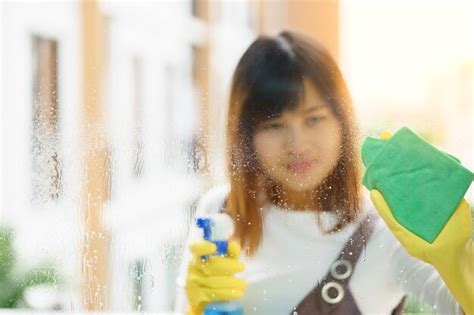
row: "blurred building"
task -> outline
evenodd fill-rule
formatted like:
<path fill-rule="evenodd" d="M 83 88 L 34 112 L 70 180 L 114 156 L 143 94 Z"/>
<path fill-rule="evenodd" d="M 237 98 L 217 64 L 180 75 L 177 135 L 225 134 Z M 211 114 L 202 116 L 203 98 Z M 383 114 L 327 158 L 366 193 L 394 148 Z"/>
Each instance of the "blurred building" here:
<path fill-rule="evenodd" d="M 309 1 L 267 0 L 222 1 L 198 0 L 136 2 L 83 0 L 66 2 L 8 2 L 3 4 L 2 51 L 2 195 L 0 213 L 2 221 L 15 227 L 22 261 L 27 263 L 52 258 L 59 263 L 70 285 L 65 289 L 66 309 L 81 310 L 116 310 L 171 311 L 174 303 L 175 279 L 188 227 L 198 196 L 212 185 L 225 182 L 225 116 L 231 76 L 240 56 L 258 34 L 272 34 L 287 28 L 300 30 L 321 41 L 339 62 L 352 90 L 365 133 L 406 121 L 422 127 L 456 152 L 460 146 L 472 158 L 472 136 L 460 139 L 455 125 L 461 124 L 464 136 L 472 130 L 472 57 L 428 75 L 431 81 L 427 96 L 398 90 L 394 79 L 385 85 L 379 78 L 380 65 L 370 68 L 375 55 L 387 58 L 391 56 L 388 50 L 376 55 L 377 42 L 368 37 L 375 28 L 384 26 L 383 17 L 394 13 L 372 5 L 374 24 L 366 25 L 364 16 L 354 6 L 334 0 Z M 426 111 L 428 102 L 437 108 L 450 108 L 443 117 Z M 418 79 L 427 77 L 426 73 L 417 72 Z M 460 38 L 466 39 L 470 33 L 466 31 Z M 409 104 L 401 108 L 397 102 Z"/>
<path fill-rule="evenodd" d="M 240 1 L 201 1 L 168 2 L 125 2 L 107 1 L 6 3 L 3 9 L 3 112 L 2 171 L 2 219 L 15 227 L 22 261 L 30 262 L 54 258 L 69 281 L 69 296 L 75 309 L 170 310 L 174 296 L 174 278 L 193 205 L 201 192 L 211 185 L 225 180 L 223 172 L 225 110 L 231 75 L 238 59 L 256 35 L 292 23 L 311 30 L 311 14 L 302 19 L 295 17 L 303 12 L 290 2 Z M 337 43 L 332 37 L 336 32 L 328 37 L 332 44 Z"/>

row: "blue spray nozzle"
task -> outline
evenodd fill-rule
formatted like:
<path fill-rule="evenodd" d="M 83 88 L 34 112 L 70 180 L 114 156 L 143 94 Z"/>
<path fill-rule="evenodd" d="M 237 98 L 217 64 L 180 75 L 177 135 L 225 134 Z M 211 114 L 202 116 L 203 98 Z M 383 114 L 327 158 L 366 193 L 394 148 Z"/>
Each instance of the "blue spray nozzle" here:
<path fill-rule="evenodd" d="M 205 217 L 200 217 L 196 219 L 196 225 L 203 230 L 203 238 L 204 240 L 213 242 L 216 246 L 216 255 L 227 255 L 228 244 L 227 240 L 232 232 L 233 227 L 232 222 L 226 215 L 217 215 L 219 216 Z M 239 301 L 221 301 L 219 302 L 209 303 L 204 310 L 203 315 L 243 315 L 243 308 Z M 208 259 L 208 255 L 200 257 L 203 259 Z"/>
<path fill-rule="evenodd" d="M 196 221 L 196 223 L 198 227 L 203 229 L 203 236 L 204 240 L 210 240 L 211 238 L 211 234 L 212 220 L 208 218 L 198 218 Z"/>
<path fill-rule="evenodd" d="M 228 244 L 227 240 L 214 240 L 212 234 L 212 228 L 214 223 L 212 219 L 210 218 L 197 218 L 196 223 L 198 227 L 203 229 L 203 239 L 209 241 L 211 241 L 217 246 L 216 253 L 221 255 L 225 255 L 227 254 L 227 250 Z"/>

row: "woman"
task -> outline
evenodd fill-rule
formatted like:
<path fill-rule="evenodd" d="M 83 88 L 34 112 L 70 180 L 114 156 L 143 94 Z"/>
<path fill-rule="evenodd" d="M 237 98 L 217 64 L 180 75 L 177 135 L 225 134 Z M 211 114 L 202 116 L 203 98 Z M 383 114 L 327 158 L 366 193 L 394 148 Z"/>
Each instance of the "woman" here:
<path fill-rule="evenodd" d="M 229 185 L 212 190 L 202 198 L 196 215 L 225 212 L 234 219 L 236 241 L 229 245 L 230 257 L 214 257 L 204 262 L 198 257 L 215 252 L 215 247 L 210 243 L 198 240 L 198 231 L 190 235 L 191 253 L 186 253 L 178 282 L 178 311 L 187 309 L 189 314 L 200 314 L 207 302 L 240 298 L 246 314 L 288 314 L 295 310 L 299 313 L 364 314 L 388 314 L 401 312 L 406 293 L 417 296 L 442 313 L 451 314 L 463 313 L 436 270 L 431 266 L 410 256 L 376 214 L 369 201 L 362 195 L 356 122 L 349 94 L 341 73 L 333 59 L 323 47 L 300 35 L 290 32 L 284 32 L 275 37 L 259 37 L 246 51 L 238 64 L 233 77 L 228 113 L 227 144 Z M 244 249 L 244 255 L 239 259 L 240 247 Z"/>

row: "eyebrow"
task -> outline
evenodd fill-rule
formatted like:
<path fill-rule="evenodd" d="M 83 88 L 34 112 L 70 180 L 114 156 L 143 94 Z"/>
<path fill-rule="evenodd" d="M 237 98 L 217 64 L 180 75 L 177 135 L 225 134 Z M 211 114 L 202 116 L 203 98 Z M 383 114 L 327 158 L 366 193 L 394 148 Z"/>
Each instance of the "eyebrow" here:
<path fill-rule="evenodd" d="M 302 113 L 305 114 L 312 113 L 310 112 L 317 111 L 323 109 L 327 107 L 326 105 L 316 105 L 304 110 Z M 276 115 L 278 116 L 269 117 L 271 118 L 266 119 L 266 121 L 272 121 L 277 120 L 281 118 L 281 115 Z"/>
<path fill-rule="evenodd" d="M 327 106 L 321 105 L 317 105 L 312 107 L 311 107 L 303 111 L 303 113 L 306 113 L 304 114 L 308 113 L 322 109 Z"/>

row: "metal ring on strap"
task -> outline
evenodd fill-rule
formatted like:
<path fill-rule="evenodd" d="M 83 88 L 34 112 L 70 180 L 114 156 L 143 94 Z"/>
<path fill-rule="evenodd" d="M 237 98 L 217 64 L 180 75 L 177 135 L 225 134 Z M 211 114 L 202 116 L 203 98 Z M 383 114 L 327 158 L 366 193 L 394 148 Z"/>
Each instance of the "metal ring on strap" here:
<path fill-rule="evenodd" d="M 348 260 L 340 259 L 342 260 L 337 260 L 332 263 L 330 267 L 330 273 L 334 278 L 338 280 L 342 280 L 346 279 L 351 275 L 353 270 L 352 265 Z M 337 268 L 341 266 L 344 266 L 346 270 L 345 271 L 344 273 L 338 273 Z"/>
<path fill-rule="evenodd" d="M 333 281 L 326 283 L 322 288 L 321 293 L 322 297 L 327 303 L 331 304 L 335 304 L 340 302 L 343 298 L 345 293 L 343 288 L 339 283 Z M 335 288 L 338 294 L 334 297 L 330 297 L 329 294 L 329 290 L 333 288 Z"/>

